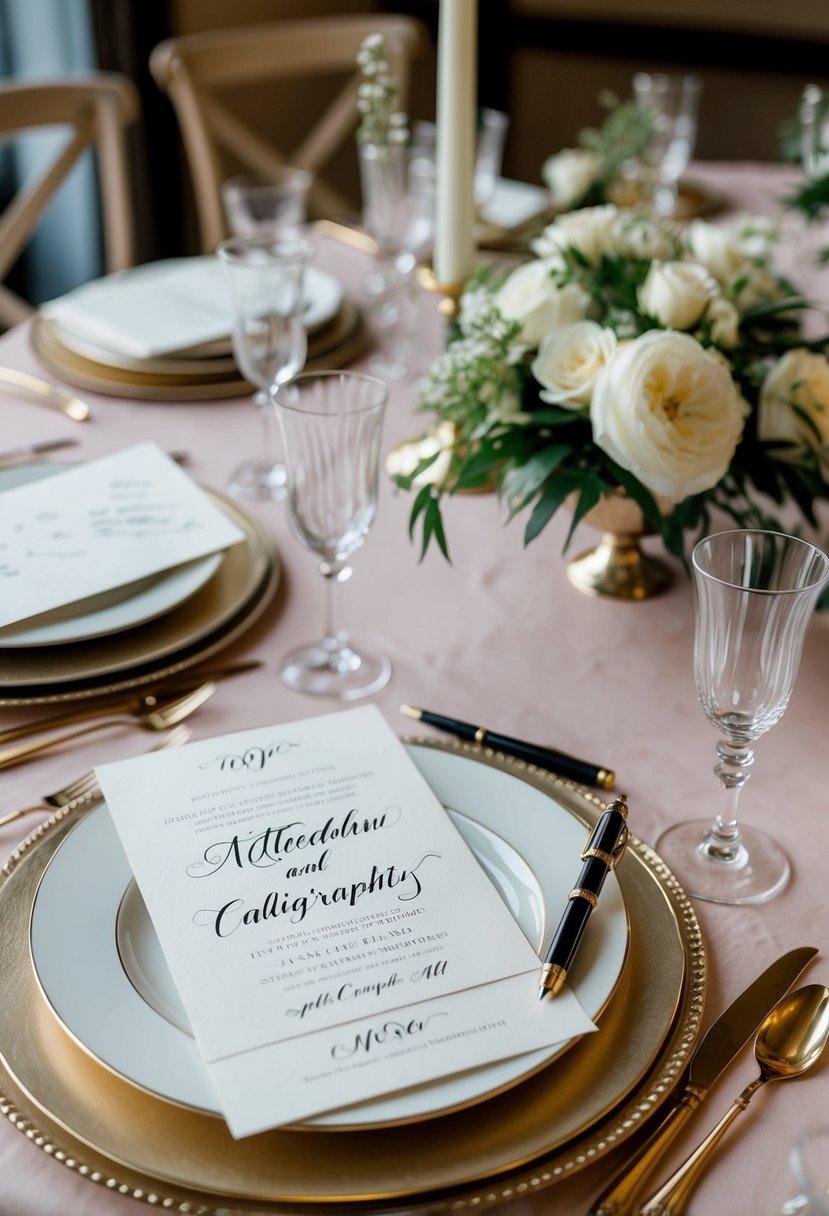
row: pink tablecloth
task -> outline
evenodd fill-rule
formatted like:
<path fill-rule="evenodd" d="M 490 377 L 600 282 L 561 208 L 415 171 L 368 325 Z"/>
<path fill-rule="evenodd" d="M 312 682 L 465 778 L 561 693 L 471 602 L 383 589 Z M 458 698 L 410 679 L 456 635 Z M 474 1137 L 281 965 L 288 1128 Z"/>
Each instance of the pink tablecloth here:
<path fill-rule="evenodd" d="M 407 700 L 614 765 L 630 798 L 632 829 L 649 842 L 676 819 L 709 813 L 716 799 L 713 734 L 696 703 L 690 668 L 692 609 L 688 583 L 678 566 L 670 592 L 649 602 L 629 606 L 584 598 L 568 584 L 561 552 L 566 521 L 557 521 L 525 551 L 519 521 L 505 528 L 494 497 L 460 498 L 446 512 L 453 565 L 432 552 L 421 565 L 405 531 L 411 499 L 384 485 L 376 524 L 342 593 L 342 622 L 389 653 L 394 667 L 391 683 L 376 699 L 390 722 L 404 734 L 410 725 L 397 710 Z M 706 1024 L 764 967 L 785 949 L 810 942 L 829 954 L 829 821 L 824 803 L 829 782 L 826 746 L 829 614 L 812 625 L 795 694 L 783 722 L 759 744 L 756 774 L 744 798 L 744 817 L 779 838 L 793 858 L 793 881 L 773 903 L 753 908 L 698 907 L 711 955 Z M 140 403 L 85 394 L 95 413 L 91 424 L 75 428 L 55 414 L 9 397 L 2 400 L 1 447 L 72 432 L 82 445 L 68 456 L 90 458 L 150 437 L 169 449 L 189 449 L 194 477 L 221 487 L 231 466 L 255 447 L 259 435 L 253 409 L 245 400 L 199 404 Z M 287 692 L 276 676 L 280 655 L 291 646 L 313 637 L 321 625 L 324 589 L 313 558 L 290 534 L 282 506 L 258 507 L 276 540 L 286 573 L 280 604 L 230 654 L 263 659 L 263 669 L 227 683 L 193 722 L 196 737 L 329 711 L 332 707 Z M 807 1080 L 764 1092 L 700 1187 L 689 1210 L 698 1216 L 737 1213 L 773 1216 L 788 1193 L 787 1150 L 798 1131 L 826 1120 L 829 1074 L 823 1065 Z M 138 1202 L 101 1190 L 48 1158 L 4 1120 L 0 1122 L 0 1216 L 138 1216 Z M 141 741 L 126 733 L 2 774 L 2 812 L 30 803 L 92 764 L 138 751 Z M 695 176 L 722 190 L 733 207 L 772 213 L 795 176 L 790 171 L 750 165 L 697 166 Z M 508 1216 L 568 1216 L 585 1211 L 619 1155 L 559 1186 L 503 1206 Z M 674 1160 L 685 1154 L 755 1071 L 749 1052 L 743 1053 L 676 1149 Z M 362 256 L 320 238 L 316 255 L 358 296 L 366 267 Z M 422 429 L 412 410 L 413 390 L 409 385 L 392 389 L 385 434 L 388 445 Z M 785 228 L 790 265 L 820 295 L 820 277 L 807 250 L 816 240 L 789 216 Z M 23 326 L 0 340 L 0 363 L 41 374 Z M 440 327 L 429 300 L 420 345 L 424 366 L 441 342 Z M 0 855 L 11 850 L 32 822 L 1 831 Z M 814 980 L 829 980 L 829 963 L 820 958 L 811 970 Z M 575 554 L 595 537 L 582 528 L 572 548 Z M 22 712 L 0 713 L 0 727 L 22 718 Z"/>

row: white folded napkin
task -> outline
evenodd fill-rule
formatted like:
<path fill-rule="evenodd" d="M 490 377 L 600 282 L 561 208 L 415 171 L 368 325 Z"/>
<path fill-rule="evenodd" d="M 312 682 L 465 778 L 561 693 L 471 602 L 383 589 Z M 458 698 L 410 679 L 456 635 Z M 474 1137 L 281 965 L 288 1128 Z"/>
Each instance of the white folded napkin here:
<path fill-rule="evenodd" d="M 493 196 L 481 209 L 481 218 L 487 223 L 506 229 L 515 228 L 545 211 L 549 204 L 549 196 L 544 188 L 523 182 L 499 178 Z"/>
<path fill-rule="evenodd" d="M 87 283 L 67 294 L 42 306 L 42 313 L 69 331 L 93 341 L 105 348 L 140 359 L 189 350 L 229 336 L 232 325 L 232 311 L 229 293 L 221 265 L 214 257 L 198 257 L 153 263 Z"/>

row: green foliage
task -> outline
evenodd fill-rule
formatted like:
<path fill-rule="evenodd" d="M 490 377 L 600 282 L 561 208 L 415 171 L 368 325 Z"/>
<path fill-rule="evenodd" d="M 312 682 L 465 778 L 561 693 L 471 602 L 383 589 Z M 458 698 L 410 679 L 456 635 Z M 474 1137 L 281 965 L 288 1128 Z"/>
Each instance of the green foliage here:
<path fill-rule="evenodd" d="M 640 161 L 644 156 L 653 132 L 656 116 L 652 110 L 632 102 L 620 102 L 612 93 L 600 96 L 600 102 L 608 111 L 606 119 L 600 128 L 586 128 L 580 132 L 578 138 L 580 145 L 594 155 L 598 166 L 595 181 L 599 196 L 595 201 L 600 202 L 605 195 L 606 189 L 621 176 L 623 167 L 628 162 Z"/>
<path fill-rule="evenodd" d="M 816 415 L 800 403 L 808 386 L 792 383 L 790 406 L 807 440 L 802 444 L 765 441 L 757 433 L 757 405 L 770 367 L 784 354 L 799 347 L 825 355 L 829 347 L 829 333 L 805 341 L 799 331 L 800 316 L 809 303 L 786 281 L 769 273 L 761 256 L 752 251 L 734 280 L 719 284 L 720 301 L 738 301 L 760 271 L 767 281 L 753 292 L 756 302 L 738 311 L 739 339 L 735 349 L 717 350 L 716 315 L 703 312 L 695 327 L 696 340 L 724 362 L 749 412 L 728 469 L 712 489 L 688 496 L 668 509 L 634 473 L 618 464 L 595 442 L 589 407 L 543 402 L 531 367 L 535 352 L 525 341 L 521 322 L 506 319 L 497 303 L 504 276 L 492 271 L 476 276 L 464 293 L 458 327 L 421 388 L 418 406 L 454 424 L 457 439 L 449 452 L 443 452 L 441 485 L 417 488 L 419 477 L 431 467 L 438 455 L 427 458 L 409 476 L 396 478 L 400 487 L 417 490 L 410 517 L 410 536 L 420 533 L 421 559 L 433 541 L 448 560 L 442 507 L 455 492 L 496 485 L 507 522 L 524 515 L 524 544 L 533 542 L 565 503 L 571 514 L 565 548 L 578 524 L 604 495 L 623 491 L 639 508 L 668 551 L 683 560 L 690 545 L 711 528 L 713 511 L 724 513 L 736 526 L 792 530 L 778 518 L 778 509 L 793 503 L 807 523 L 816 526 L 815 503 L 829 500 L 829 489 L 820 455 L 822 436 Z M 579 287 L 590 299 L 589 315 L 621 342 L 664 327 L 645 311 L 638 296 L 654 262 L 640 251 L 653 246 L 665 260 L 684 257 L 679 238 L 660 230 L 641 233 L 635 216 L 626 215 L 603 253 L 585 244 L 591 255 L 554 239 L 564 229 L 558 220 L 544 248 L 553 289 Z M 742 223 L 746 241 L 762 236 L 760 223 Z"/>

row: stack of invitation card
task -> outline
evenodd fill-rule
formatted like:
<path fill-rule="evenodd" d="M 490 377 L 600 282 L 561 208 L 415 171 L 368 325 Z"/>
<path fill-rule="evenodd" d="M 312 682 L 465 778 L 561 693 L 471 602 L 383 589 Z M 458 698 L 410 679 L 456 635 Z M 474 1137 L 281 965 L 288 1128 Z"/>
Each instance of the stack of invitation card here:
<path fill-rule="evenodd" d="M 312 719 L 253 729 L 98 768 L 101 786 L 187 1012 L 219 1103 L 233 1136 L 244 1136 L 556 1043 L 594 1029 L 572 992 L 544 1002 L 538 1000 L 539 959 L 397 737 L 373 706 Z"/>

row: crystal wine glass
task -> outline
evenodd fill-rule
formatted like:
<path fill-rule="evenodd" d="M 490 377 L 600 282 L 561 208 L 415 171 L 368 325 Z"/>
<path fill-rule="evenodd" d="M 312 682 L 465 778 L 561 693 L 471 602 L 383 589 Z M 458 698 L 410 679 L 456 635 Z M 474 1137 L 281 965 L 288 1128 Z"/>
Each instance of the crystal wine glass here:
<path fill-rule="evenodd" d="M 698 542 L 692 554 L 696 607 L 694 674 L 698 696 L 707 718 L 723 736 L 718 744 L 715 771 L 722 784 L 722 806 L 712 822 L 694 819 L 666 830 L 656 847 L 693 896 L 719 903 L 742 904 L 764 901 L 783 889 L 791 869 L 783 850 L 764 833 L 737 824 L 737 804 L 740 791 L 749 778 L 754 756 L 751 744 L 780 720 L 790 699 L 799 664 L 803 641 L 817 598 L 829 579 L 829 558 L 820 550 L 802 539 L 764 530 L 733 530 L 712 535 Z"/>
<path fill-rule="evenodd" d="M 271 389 L 294 376 L 304 365 L 307 347 L 306 333 L 302 321 L 305 270 L 312 253 L 311 244 L 301 239 L 261 236 L 227 241 L 218 247 L 217 254 L 225 268 L 233 309 L 232 341 L 235 360 L 244 377 L 258 388 L 253 400 L 258 410 L 262 426 L 261 456 L 243 461 L 231 474 L 229 488 L 236 496 L 252 499 L 280 499 L 285 497 L 286 477 L 284 466 L 273 459 Z"/>
<path fill-rule="evenodd" d="M 234 237 L 271 236 L 294 236 L 306 218 L 306 199 L 313 178 L 309 171 L 285 165 L 277 175 L 267 178 L 255 175 L 241 175 L 222 182 L 220 193 L 230 233 Z"/>
<path fill-rule="evenodd" d="M 810 180 L 817 180 L 829 173 L 829 98 L 824 90 L 814 84 L 807 84 L 802 93 L 799 110 L 801 133 L 801 160 L 804 171 Z"/>
<path fill-rule="evenodd" d="M 790 1154 L 790 1167 L 798 1188 L 798 1195 L 784 1203 L 780 1216 L 829 1216 L 829 1125 L 802 1133 L 793 1143 Z"/>
<path fill-rule="evenodd" d="M 644 157 L 646 170 L 652 175 L 653 209 L 657 214 L 672 215 L 676 208 L 679 178 L 687 167 L 696 143 L 698 101 L 702 85 L 699 76 L 638 72 L 633 76 L 633 92 L 637 105 L 652 111 L 654 123 L 653 131 Z"/>
<path fill-rule="evenodd" d="M 385 656 L 351 642 L 336 620 L 336 586 L 352 575 L 347 558 L 364 543 L 376 514 L 381 434 L 388 391 L 384 383 L 373 377 L 347 371 L 303 374 L 275 390 L 274 398 L 283 439 L 288 475 L 288 501 L 291 524 L 302 543 L 321 558 L 319 567 L 328 587 L 327 613 L 323 640 L 291 651 L 284 659 L 280 674 L 284 683 L 294 691 L 351 700 L 372 694 L 387 684 L 392 666 Z"/>

